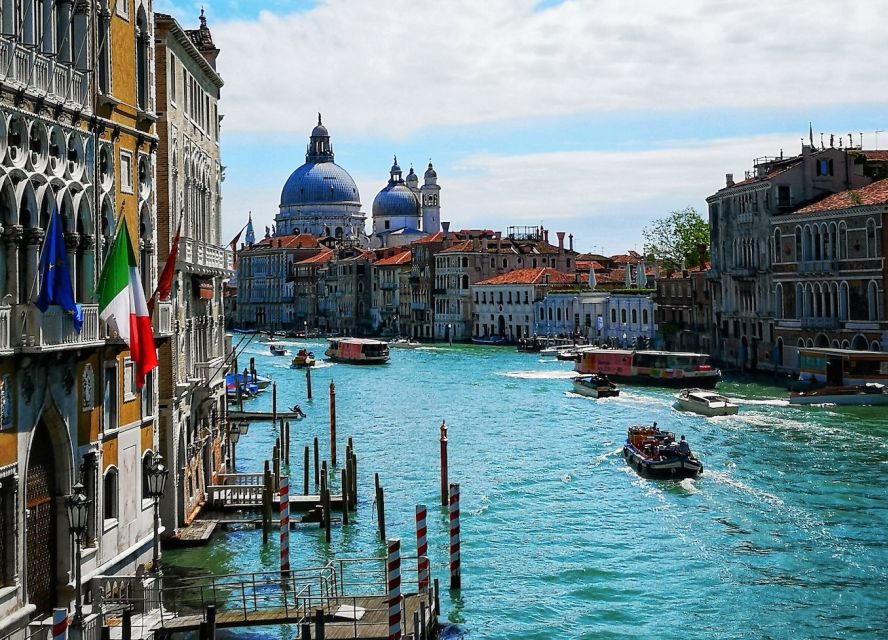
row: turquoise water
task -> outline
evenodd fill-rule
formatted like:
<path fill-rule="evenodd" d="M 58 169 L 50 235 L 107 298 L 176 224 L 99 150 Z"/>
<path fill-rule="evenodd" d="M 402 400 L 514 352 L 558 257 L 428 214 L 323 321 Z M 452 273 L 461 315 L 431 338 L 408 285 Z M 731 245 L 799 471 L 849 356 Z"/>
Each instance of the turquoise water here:
<path fill-rule="evenodd" d="M 373 506 L 373 472 L 379 472 L 385 488 L 388 536 L 402 538 L 405 555 L 414 553 L 413 505 L 428 503 L 431 570 L 442 582 L 442 609 L 454 635 L 474 639 L 513 638 L 872 638 L 888 636 L 888 413 L 881 408 L 789 407 L 781 388 L 731 381 L 720 384 L 721 391 L 742 399 L 740 415 L 710 419 L 673 410 L 670 390 L 624 386 L 620 398 L 593 401 L 570 393 L 570 364 L 496 347 L 437 346 L 411 351 L 394 349 L 389 366 L 365 367 L 323 363 L 312 372 L 315 401 L 305 401 L 304 372 L 287 369 L 289 359 L 266 356 L 267 346 L 254 341 L 239 360 L 254 354 L 259 371 L 278 381 L 279 407 L 301 403 L 309 418 L 291 426 L 293 461 L 301 461 L 302 447 L 318 434 L 325 452 L 328 432 L 327 384 L 335 379 L 340 460 L 347 436 L 353 436 L 359 460 L 359 510 L 356 524 L 334 528 L 330 546 L 316 526 L 298 530 L 291 538 L 293 566 L 317 566 L 332 558 L 381 555 Z M 675 483 L 641 479 L 622 462 L 621 447 L 628 424 L 656 422 L 663 428 L 685 434 L 707 468 L 702 478 Z M 230 531 L 207 548 L 165 552 L 164 563 L 220 573 L 277 569 L 278 541 L 262 546 L 259 530 Z M 463 589 L 458 593 L 447 593 L 448 520 L 439 507 L 439 425 L 444 418 L 449 426 L 450 479 L 461 484 Z M 239 471 L 256 471 L 270 455 L 275 433 L 267 426 L 255 425 L 237 444 Z M 292 639 L 292 628 L 258 628 L 237 634 Z M 248 403 L 249 408 L 270 408 L 270 392 Z M 292 474 L 301 485 L 301 462 Z M 317 355 L 324 351 L 321 343 L 310 344 Z"/>

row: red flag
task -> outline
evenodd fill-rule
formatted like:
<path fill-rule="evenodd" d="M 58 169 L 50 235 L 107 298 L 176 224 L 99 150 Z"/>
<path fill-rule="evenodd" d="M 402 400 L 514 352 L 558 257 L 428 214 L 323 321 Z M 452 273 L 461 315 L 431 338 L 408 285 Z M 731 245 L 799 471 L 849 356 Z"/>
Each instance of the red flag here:
<path fill-rule="evenodd" d="M 169 297 L 171 290 L 180 238 L 181 226 L 181 217 L 177 227 L 176 235 L 169 252 L 168 258 L 159 279 L 157 287 L 154 293 L 148 303 L 148 311 L 149 317 L 152 313 L 156 299 L 164 300 Z"/>

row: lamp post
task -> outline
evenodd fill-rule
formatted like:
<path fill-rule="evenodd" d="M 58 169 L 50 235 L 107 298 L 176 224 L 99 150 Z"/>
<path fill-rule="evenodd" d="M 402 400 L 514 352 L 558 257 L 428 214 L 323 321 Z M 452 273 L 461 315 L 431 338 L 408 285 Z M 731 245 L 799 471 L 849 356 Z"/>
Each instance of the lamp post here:
<path fill-rule="evenodd" d="M 394 321 L 396 333 L 396 337 L 400 337 L 400 335 L 399 314 L 395 312 L 394 317 Z"/>
<path fill-rule="evenodd" d="M 152 457 L 151 463 L 147 471 L 148 489 L 149 497 L 153 499 L 154 503 L 154 522 L 153 529 L 154 533 L 153 550 L 152 572 L 159 575 L 161 573 L 159 561 L 159 501 L 164 492 L 165 486 L 169 473 L 168 468 L 163 464 L 162 457 L 159 453 Z"/>
<path fill-rule="evenodd" d="M 447 327 L 447 331 L 448 335 L 449 345 L 452 346 L 452 340 L 453 342 L 452 333 L 452 324 L 448 322 Z"/>
<path fill-rule="evenodd" d="M 84 486 L 78 481 L 72 488 L 72 493 L 64 498 L 70 531 L 74 538 L 75 546 L 75 608 L 73 620 L 73 624 L 80 624 L 82 619 L 81 570 L 81 550 L 82 538 L 87 529 L 90 501 L 84 493 Z"/>
<path fill-rule="evenodd" d="M 240 429 L 239 424 L 235 423 L 230 428 L 229 436 L 230 446 L 230 456 L 232 473 L 236 473 L 236 445 L 240 436 Z"/>

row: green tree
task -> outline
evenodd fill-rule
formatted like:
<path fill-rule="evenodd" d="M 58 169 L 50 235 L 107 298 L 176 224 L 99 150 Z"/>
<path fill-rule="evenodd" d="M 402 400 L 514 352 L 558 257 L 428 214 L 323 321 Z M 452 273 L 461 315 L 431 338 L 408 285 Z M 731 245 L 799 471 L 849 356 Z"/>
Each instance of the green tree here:
<path fill-rule="evenodd" d="M 648 226 L 643 229 L 644 245 L 645 254 L 659 260 L 668 268 L 694 267 L 700 264 L 700 245 L 705 246 L 707 255 L 710 242 L 710 226 L 700 216 L 691 205 L 682 210 L 676 210 L 664 217 L 656 219 Z"/>

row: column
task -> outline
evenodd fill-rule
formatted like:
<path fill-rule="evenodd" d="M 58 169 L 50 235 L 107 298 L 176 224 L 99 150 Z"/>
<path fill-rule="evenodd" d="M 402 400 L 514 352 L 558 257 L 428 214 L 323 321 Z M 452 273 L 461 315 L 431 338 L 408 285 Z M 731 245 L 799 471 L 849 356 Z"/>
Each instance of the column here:
<path fill-rule="evenodd" d="M 68 266 L 72 284 L 72 289 L 75 294 L 75 300 L 79 301 L 77 297 L 78 285 L 78 275 L 77 270 L 78 266 L 77 259 L 77 250 L 80 244 L 80 234 L 71 232 L 73 233 L 66 233 L 64 238 L 68 263 Z"/>
<path fill-rule="evenodd" d="M 19 245 L 23 235 L 23 230 L 21 225 L 10 225 L 4 229 L 4 239 L 7 244 L 6 269 L 6 292 L 11 295 L 14 303 L 20 302 L 19 297 Z"/>
<path fill-rule="evenodd" d="M 63 63 L 72 63 L 72 52 L 71 27 L 72 22 L 73 0 L 57 0 L 57 4 L 56 41 L 58 46 L 57 53 L 57 61 Z"/>
<path fill-rule="evenodd" d="M 73 59 L 75 68 L 82 71 L 87 71 L 90 67 L 89 44 L 88 39 L 89 27 L 89 12 L 90 2 L 87 0 L 77 0 L 74 12 L 72 27 L 72 33 Z"/>
<path fill-rule="evenodd" d="M 33 301 L 37 296 L 36 278 L 38 270 L 38 265 L 39 249 L 45 233 L 42 229 L 36 228 L 32 228 L 25 231 L 26 254 L 26 268 L 25 272 L 26 278 L 25 283 L 27 287 L 26 291 L 22 292 L 22 299 L 27 302 Z"/>
<path fill-rule="evenodd" d="M 81 292 L 80 301 L 90 303 L 94 302 L 95 290 L 96 244 L 96 240 L 94 236 L 88 235 L 82 235 L 80 238 L 80 250 L 82 258 L 79 280 L 81 287 Z"/>

